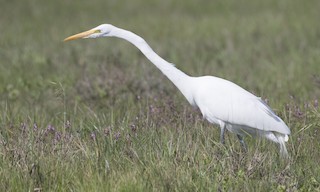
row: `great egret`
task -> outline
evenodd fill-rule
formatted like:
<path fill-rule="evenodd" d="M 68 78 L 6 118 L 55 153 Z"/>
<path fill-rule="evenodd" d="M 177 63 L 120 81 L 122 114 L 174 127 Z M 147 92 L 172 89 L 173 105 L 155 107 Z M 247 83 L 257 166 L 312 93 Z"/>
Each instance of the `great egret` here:
<path fill-rule="evenodd" d="M 221 130 L 220 138 L 220 142 L 224 144 L 224 134 L 226 129 L 236 134 L 242 146 L 247 149 L 242 136 L 248 135 L 264 137 L 279 144 L 280 148 L 280 155 L 284 157 L 288 157 L 288 153 L 285 144 L 289 140 L 288 135 L 290 135 L 290 130 L 287 126 L 272 110 L 264 101 L 234 83 L 227 80 L 212 76 L 191 77 L 178 69 L 171 63 L 167 62 L 153 51 L 143 38 L 131 32 L 114 26 L 109 24 L 102 24 L 92 29 L 69 37 L 63 40 L 66 41 L 82 38 L 115 37 L 121 38 L 130 42 L 135 46 L 177 87 L 186 98 L 191 105 L 199 108 L 203 116 L 211 123 L 219 125 Z"/>

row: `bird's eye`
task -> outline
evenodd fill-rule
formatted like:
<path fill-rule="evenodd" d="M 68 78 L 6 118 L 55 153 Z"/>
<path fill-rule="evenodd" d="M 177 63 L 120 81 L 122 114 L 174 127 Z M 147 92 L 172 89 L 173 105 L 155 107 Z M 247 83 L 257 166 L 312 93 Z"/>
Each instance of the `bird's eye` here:
<path fill-rule="evenodd" d="M 93 32 L 95 33 L 101 33 L 101 31 L 102 30 L 98 29 Z"/>

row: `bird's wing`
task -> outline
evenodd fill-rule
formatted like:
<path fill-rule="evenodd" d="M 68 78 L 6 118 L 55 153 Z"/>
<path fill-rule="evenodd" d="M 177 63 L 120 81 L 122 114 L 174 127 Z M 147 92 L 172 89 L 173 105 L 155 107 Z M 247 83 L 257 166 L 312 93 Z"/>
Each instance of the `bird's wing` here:
<path fill-rule="evenodd" d="M 199 90 L 196 100 L 197 105 L 206 119 L 207 119 L 211 122 L 216 122 L 220 120 L 235 125 L 244 126 L 266 131 L 275 131 L 284 134 L 290 134 L 290 129 L 286 125 L 272 110 L 264 101 L 231 82 L 219 80 L 213 83 L 216 86 L 212 87 L 210 85 L 210 91 L 208 88 Z"/>
<path fill-rule="evenodd" d="M 287 126 L 272 110 L 264 101 L 257 97 L 255 98 L 251 98 L 239 100 L 240 104 L 233 104 L 236 105 L 236 109 L 233 110 L 237 113 L 233 115 L 232 119 L 229 119 L 229 122 L 259 129 L 259 130 L 270 131 L 274 131 L 279 132 L 285 134 L 290 134 L 290 130 Z"/>

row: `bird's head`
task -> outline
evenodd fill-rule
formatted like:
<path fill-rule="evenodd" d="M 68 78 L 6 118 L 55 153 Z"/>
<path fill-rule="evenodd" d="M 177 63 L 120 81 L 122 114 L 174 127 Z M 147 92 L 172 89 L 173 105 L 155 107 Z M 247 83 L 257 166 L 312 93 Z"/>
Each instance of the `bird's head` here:
<path fill-rule="evenodd" d="M 84 38 L 94 38 L 103 37 L 112 36 L 112 31 L 116 28 L 112 25 L 108 24 L 102 24 L 92 29 L 76 34 L 68 37 L 64 39 L 64 41 L 77 40 L 75 39 Z"/>

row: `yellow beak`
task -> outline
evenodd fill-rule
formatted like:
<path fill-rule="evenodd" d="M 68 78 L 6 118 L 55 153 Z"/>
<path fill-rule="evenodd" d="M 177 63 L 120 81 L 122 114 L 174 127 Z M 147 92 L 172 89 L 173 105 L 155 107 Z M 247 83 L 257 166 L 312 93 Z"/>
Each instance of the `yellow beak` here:
<path fill-rule="evenodd" d="M 68 37 L 64 39 L 64 42 L 78 39 L 80 38 L 84 38 L 95 33 L 100 32 L 100 30 L 96 30 L 92 29 L 90 30 L 76 34 Z"/>

